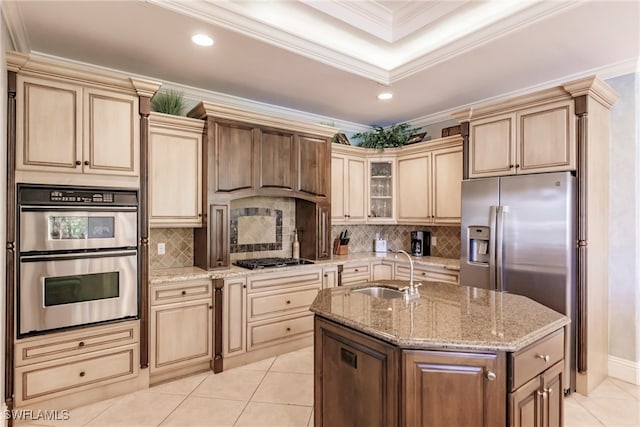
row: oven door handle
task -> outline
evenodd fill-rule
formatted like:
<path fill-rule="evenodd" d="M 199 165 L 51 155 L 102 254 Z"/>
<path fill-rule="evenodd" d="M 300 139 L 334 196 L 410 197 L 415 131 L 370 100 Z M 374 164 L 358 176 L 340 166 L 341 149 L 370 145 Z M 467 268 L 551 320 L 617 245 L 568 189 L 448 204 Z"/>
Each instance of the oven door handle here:
<path fill-rule="evenodd" d="M 136 256 L 138 252 L 136 249 L 130 249 L 126 250 L 102 250 L 94 252 L 84 253 L 56 253 L 32 255 L 20 256 L 20 262 L 43 262 L 55 260 L 68 260 L 81 259 L 98 258 L 117 257 Z"/>
<path fill-rule="evenodd" d="M 72 211 L 73 212 L 135 212 L 139 209 L 135 206 L 63 206 L 38 205 L 20 205 L 20 212 L 58 212 L 63 211 L 68 212 Z"/>

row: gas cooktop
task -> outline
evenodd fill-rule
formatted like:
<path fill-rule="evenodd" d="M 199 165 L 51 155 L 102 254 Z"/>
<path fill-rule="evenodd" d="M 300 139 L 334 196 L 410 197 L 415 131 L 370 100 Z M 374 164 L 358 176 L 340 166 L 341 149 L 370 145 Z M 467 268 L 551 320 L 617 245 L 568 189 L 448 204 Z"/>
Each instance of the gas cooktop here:
<path fill-rule="evenodd" d="M 289 266 L 311 264 L 315 264 L 311 261 L 302 259 L 286 258 L 272 257 L 274 258 L 263 258 L 251 259 L 237 260 L 234 264 L 241 267 L 249 269 L 256 269 L 273 268 Z"/>

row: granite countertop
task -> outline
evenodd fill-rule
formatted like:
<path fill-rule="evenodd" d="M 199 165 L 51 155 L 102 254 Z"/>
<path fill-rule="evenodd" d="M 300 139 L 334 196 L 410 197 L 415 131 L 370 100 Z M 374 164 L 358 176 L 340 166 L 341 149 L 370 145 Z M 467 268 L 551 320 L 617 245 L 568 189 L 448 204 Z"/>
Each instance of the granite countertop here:
<path fill-rule="evenodd" d="M 320 291 L 310 308 L 317 315 L 383 340 L 403 348 L 424 349 L 460 349 L 502 351 L 517 351 L 569 323 L 569 318 L 523 296 L 437 282 L 424 282 L 420 289 L 420 298 L 406 303 L 402 298 L 392 299 L 375 298 L 364 294 L 351 291 L 368 285 L 354 285 Z"/>
<path fill-rule="evenodd" d="M 307 268 L 312 268 L 316 266 L 322 267 L 360 261 L 387 260 L 403 263 L 408 263 L 407 259 L 404 255 L 396 258 L 394 254 L 377 254 L 373 252 L 365 252 L 339 256 L 334 255 L 332 259 L 324 260 L 317 260 L 312 264 L 296 266 L 282 267 L 275 269 L 268 269 L 250 270 L 232 265 L 229 269 L 207 271 L 197 267 L 184 267 L 150 270 L 150 283 L 154 284 L 177 281 L 205 279 L 209 278 L 213 279 L 255 274 L 272 273 Z M 459 259 L 455 259 L 436 257 L 412 257 L 415 266 L 421 265 L 433 268 L 442 268 L 454 271 L 459 271 Z"/>

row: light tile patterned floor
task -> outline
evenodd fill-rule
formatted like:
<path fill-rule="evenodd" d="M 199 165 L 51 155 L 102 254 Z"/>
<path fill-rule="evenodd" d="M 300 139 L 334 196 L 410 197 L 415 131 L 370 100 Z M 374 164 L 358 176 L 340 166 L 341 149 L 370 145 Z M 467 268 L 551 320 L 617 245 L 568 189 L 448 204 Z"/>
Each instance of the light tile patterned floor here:
<path fill-rule="evenodd" d="M 302 427 L 313 426 L 313 356 L 311 347 L 227 371 L 216 375 L 209 373 L 197 374 L 186 378 L 152 387 L 148 390 L 141 391 L 94 404 L 71 410 L 69 421 L 57 423 L 15 423 L 22 427 L 39 425 L 58 426 L 89 426 L 93 427 L 112 426 L 124 427 L 161 426 L 298 426 Z M 640 387 L 614 379 L 608 378 L 588 397 L 574 394 L 565 399 L 565 427 L 603 427 L 640 426 Z"/>

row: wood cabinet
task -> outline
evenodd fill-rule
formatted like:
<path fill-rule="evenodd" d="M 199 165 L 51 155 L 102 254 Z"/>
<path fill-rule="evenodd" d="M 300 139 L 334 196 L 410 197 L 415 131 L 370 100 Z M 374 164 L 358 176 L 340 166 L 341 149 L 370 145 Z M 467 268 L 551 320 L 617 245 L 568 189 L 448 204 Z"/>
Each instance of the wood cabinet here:
<path fill-rule="evenodd" d="M 136 379 L 139 369 L 139 321 L 129 321 L 77 330 L 18 340 L 15 345 L 15 403 L 17 407 L 100 388 L 123 381 Z"/>
<path fill-rule="evenodd" d="M 330 203 L 329 197 L 331 188 L 327 178 L 330 176 L 331 159 L 330 150 L 330 143 L 326 138 L 310 135 L 301 134 L 297 136 L 297 157 L 296 165 L 297 175 L 296 190 L 314 197 L 325 198 Z"/>
<path fill-rule="evenodd" d="M 398 177 L 398 223 L 421 224 L 456 224 L 460 222 L 461 202 L 462 158 L 462 148 L 459 142 L 459 138 L 453 138 L 456 142 L 439 145 L 425 145 L 418 149 L 412 147 L 402 152 L 398 157 L 397 163 Z"/>
<path fill-rule="evenodd" d="M 73 82 L 27 76 L 18 73 L 16 148 L 16 169 L 22 171 L 55 172 L 78 174 L 117 175 L 138 177 L 140 163 L 138 95 L 98 89 Z"/>
<path fill-rule="evenodd" d="M 278 130 L 267 129 L 255 130 L 259 135 L 259 142 L 258 146 L 259 152 L 259 168 L 257 189 L 278 189 L 293 190 L 296 180 L 297 170 L 294 141 L 294 136 L 292 133 Z"/>
<path fill-rule="evenodd" d="M 296 205 L 295 217 L 300 245 L 300 257 L 308 259 L 327 259 L 331 258 L 332 247 L 331 242 L 331 207 L 325 203 L 315 203 L 301 199 L 296 199 Z"/>
<path fill-rule="evenodd" d="M 151 227 L 202 227 L 202 134 L 205 122 L 200 120 L 155 113 L 151 113 L 149 120 L 149 222 Z"/>
<path fill-rule="evenodd" d="M 212 124 L 214 133 L 213 142 L 212 158 L 209 163 L 210 171 L 208 172 L 213 179 L 213 190 L 217 193 L 228 193 L 240 190 L 253 188 L 255 172 L 259 160 L 258 144 L 253 125 L 231 122 L 216 122 Z"/>
<path fill-rule="evenodd" d="M 229 278 L 224 280 L 223 299 L 223 326 L 222 330 L 223 352 L 223 356 L 226 357 L 244 353 L 246 350 L 246 320 L 247 316 L 246 289 L 246 277 L 240 277 L 238 278 Z"/>
<path fill-rule="evenodd" d="M 316 317 L 315 324 L 315 414 L 314 425 L 319 426 L 374 426 L 387 427 L 399 425 L 397 395 L 399 390 L 398 365 L 398 354 L 395 347 L 357 332 L 342 328 Z"/>
<path fill-rule="evenodd" d="M 445 282 L 455 284 L 459 284 L 459 271 L 449 270 L 443 267 L 430 267 L 414 263 L 414 280 L 417 281 L 423 280 L 430 281 Z M 402 262 L 395 262 L 395 278 L 398 280 L 409 280 L 410 276 L 410 267 L 408 263 Z"/>
<path fill-rule="evenodd" d="M 332 196 L 331 201 L 331 217 L 333 223 L 364 222 L 367 217 L 366 197 L 367 171 L 367 164 L 364 158 L 353 156 L 346 156 L 333 152 L 331 162 L 331 183 L 332 187 L 331 192 Z"/>
<path fill-rule="evenodd" d="M 537 427 L 561 426 L 563 421 L 564 377 L 564 364 L 563 360 L 564 338 L 564 332 L 560 331 L 510 356 L 513 369 L 510 380 L 509 413 L 510 425 L 514 427 L 532 426 Z"/>
<path fill-rule="evenodd" d="M 157 382 L 159 377 L 163 380 L 188 372 L 188 368 L 193 367 L 191 371 L 200 370 L 209 366 L 212 359 L 213 349 L 213 312 L 212 283 L 210 279 L 193 281 L 160 283 L 151 285 L 150 334 L 150 368 L 151 382 Z"/>
<path fill-rule="evenodd" d="M 574 101 L 571 99 L 534 106 L 471 121 L 469 136 L 469 178 L 567 170 L 574 170 L 576 166 L 575 132 L 576 120 L 574 113 Z"/>
<path fill-rule="evenodd" d="M 479 426 L 505 426 L 506 402 L 504 398 L 506 391 L 506 363 L 503 353 L 477 353 L 444 351 L 405 350 L 402 353 L 403 378 L 402 395 L 402 404 L 404 419 L 401 424 L 407 426 L 458 426 L 462 427 Z"/>

